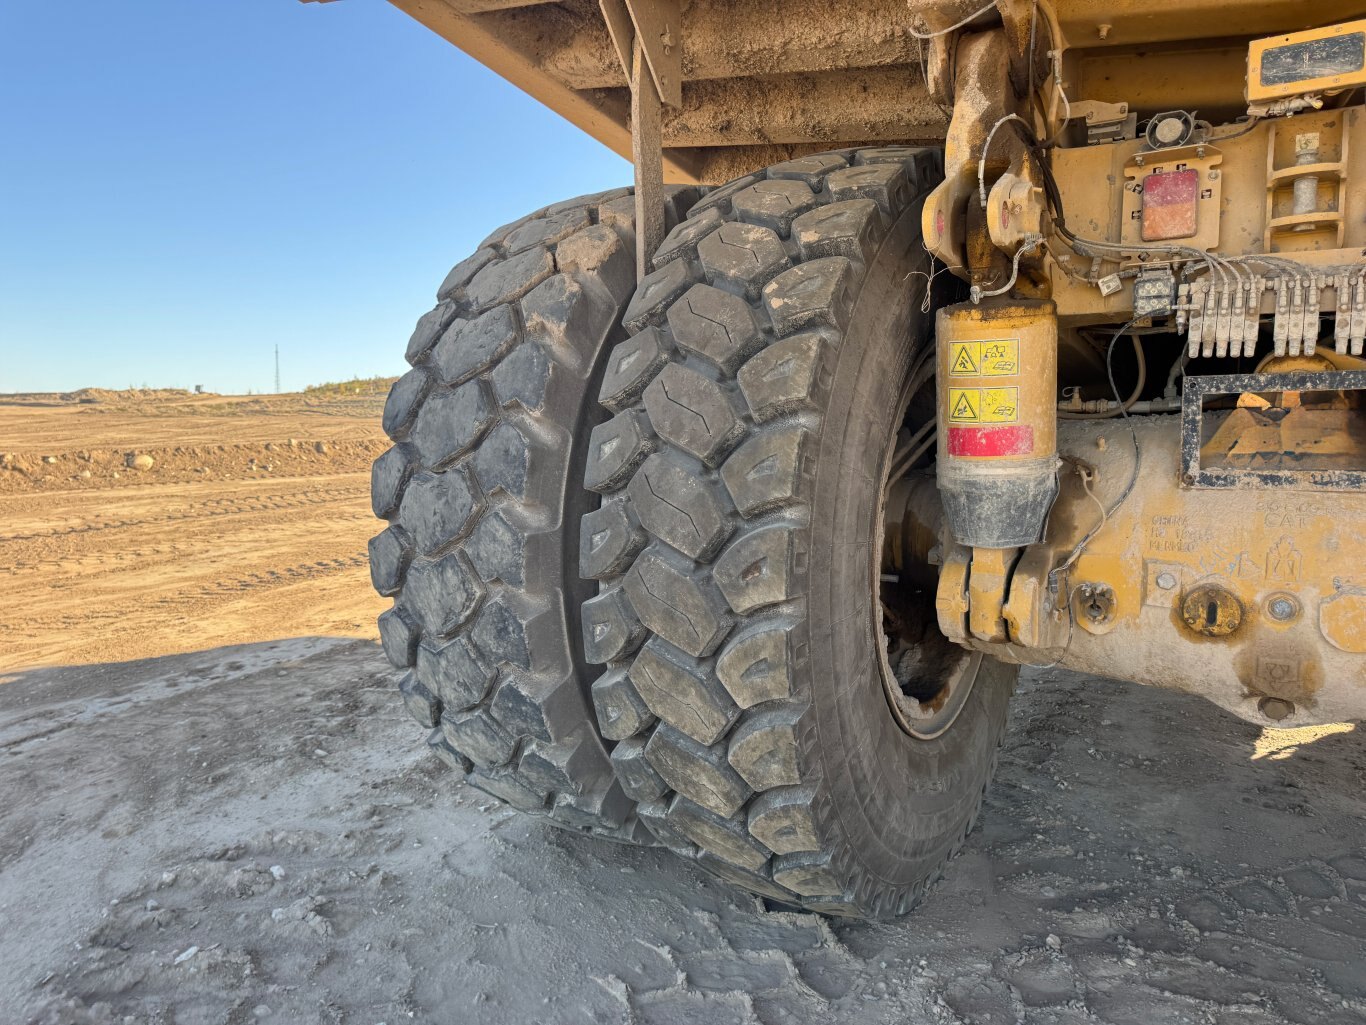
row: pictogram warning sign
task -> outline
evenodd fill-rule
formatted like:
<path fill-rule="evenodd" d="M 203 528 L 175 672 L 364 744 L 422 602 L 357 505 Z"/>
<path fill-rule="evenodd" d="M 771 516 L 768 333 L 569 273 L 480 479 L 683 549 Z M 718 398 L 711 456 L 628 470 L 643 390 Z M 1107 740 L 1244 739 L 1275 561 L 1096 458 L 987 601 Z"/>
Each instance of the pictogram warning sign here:
<path fill-rule="evenodd" d="M 1003 339 L 999 340 L 952 342 L 950 352 L 950 376 L 964 377 L 973 376 L 1011 376 L 1019 374 L 1019 339 Z"/>
<path fill-rule="evenodd" d="M 1015 423 L 1018 419 L 1018 387 L 1013 387 L 983 389 L 973 388 L 950 388 L 948 393 L 949 421 L 959 423 Z"/>
<path fill-rule="evenodd" d="M 982 348 L 980 363 L 980 371 L 983 376 L 1012 376 L 1019 373 L 1019 340 L 1000 340 L 980 343 Z"/>
<path fill-rule="evenodd" d="M 1015 386 L 1010 388 L 982 389 L 981 417 L 983 423 L 1015 423 L 1018 418 L 1018 390 Z"/>
<path fill-rule="evenodd" d="M 976 389 L 949 389 L 950 421 L 975 423 L 980 421 L 980 391 Z"/>

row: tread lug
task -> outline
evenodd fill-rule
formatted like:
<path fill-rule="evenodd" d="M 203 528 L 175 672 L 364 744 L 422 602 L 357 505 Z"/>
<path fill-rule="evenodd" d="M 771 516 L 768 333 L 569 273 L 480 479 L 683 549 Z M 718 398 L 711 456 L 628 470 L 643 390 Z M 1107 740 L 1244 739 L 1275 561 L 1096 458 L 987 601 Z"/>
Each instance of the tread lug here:
<path fill-rule="evenodd" d="M 456 304 L 450 301 L 443 301 L 419 318 L 411 335 L 405 351 L 405 359 L 411 365 L 415 365 L 423 359 L 452 324 L 460 322 L 456 320 L 457 309 Z"/>
<path fill-rule="evenodd" d="M 737 193 L 732 199 L 732 210 L 746 222 L 767 226 L 785 237 L 789 234 L 793 219 L 813 208 L 817 202 L 817 197 L 805 181 L 788 179 L 762 180 Z"/>
<path fill-rule="evenodd" d="M 614 588 L 604 591 L 582 605 L 582 628 L 585 660 L 592 663 L 604 664 L 627 656 L 639 646 L 643 638 L 644 629 L 621 588 Z"/>
<path fill-rule="evenodd" d="M 467 452 L 491 421 L 492 415 L 480 382 L 475 379 L 454 389 L 437 389 L 428 397 L 411 428 L 411 437 L 424 466 L 429 469 L 438 469 Z"/>
<path fill-rule="evenodd" d="M 698 247 L 698 258 L 711 285 L 727 289 L 752 301 L 758 300 L 764 284 L 790 265 L 787 252 L 780 238 L 771 228 L 737 222 L 729 222 L 702 240 Z"/>
<path fill-rule="evenodd" d="M 498 259 L 498 253 L 486 243 L 472 255 L 454 266 L 449 272 L 438 289 L 437 298 L 444 301 L 463 297 L 463 291 L 472 278 L 492 262 Z"/>
<path fill-rule="evenodd" d="M 656 638 L 649 641 L 636 657 L 627 673 L 638 694 L 654 714 L 701 744 L 710 745 L 722 736 L 740 714 L 739 709 L 712 675 L 704 669 L 686 665 L 684 659 L 670 657 L 663 642 Z"/>
<path fill-rule="evenodd" d="M 806 260 L 835 256 L 843 256 L 866 264 L 871 258 L 878 243 L 884 235 L 884 225 L 876 203 L 866 198 L 827 205 L 808 212 L 793 222 L 793 236 Z"/>
<path fill-rule="evenodd" d="M 444 735 L 454 748 L 471 759 L 477 764 L 487 767 L 506 764 L 516 752 L 516 740 L 481 707 L 459 712 L 448 712 L 441 717 L 440 723 Z"/>
<path fill-rule="evenodd" d="M 759 795 L 751 802 L 748 813 L 748 831 L 778 855 L 820 850 L 820 846 L 811 809 L 814 798 L 814 788 L 797 786 L 772 789 Z"/>
<path fill-rule="evenodd" d="M 588 579 L 602 579 L 618 575 L 626 570 L 647 541 L 646 536 L 631 518 L 625 498 L 606 502 L 598 509 L 583 516 L 580 523 L 579 555 L 581 577 Z"/>
<path fill-rule="evenodd" d="M 650 326 L 618 344 L 607 357 L 607 364 L 599 394 L 599 402 L 612 411 L 619 413 L 639 400 L 646 386 L 669 361 L 670 349 L 669 344 L 658 328 Z"/>
<path fill-rule="evenodd" d="M 696 258 L 699 244 L 705 237 L 719 228 L 723 222 L 718 212 L 712 208 L 702 212 L 699 216 L 681 221 L 668 234 L 661 243 L 652 258 L 652 267 L 657 270 L 666 263 L 679 258 Z"/>
<path fill-rule="evenodd" d="M 480 702 L 487 696 L 496 676 L 476 655 L 465 638 L 458 637 L 442 645 L 426 639 L 416 649 L 417 674 L 440 698 L 448 714 L 472 707 Z"/>
<path fill-rule="evenodd" d="M 401 607 L 395 605 L 378 616 L 378 626 L 383 650 L 390 663 L 396 668 L 406 668 L 415 664 L 420 636 L 420 631 L 418 627 Z"/>
<path fill-rule="evenodd" d="M 754 419 L 762 423 L 787 414 L 816 409 L 825 392 L 824 350 L 827 344 L 821 335 L 813 332 L 795 335 L 768 347 L 749 360 L 738 374 L 738 382 Z"/>
<path fill-rule="evenodd" d="M 747 304 L 737 296 L 705 284 L 694 286 L 669 308 L 666 318 L 676 343 L 682 349 L 693 353 L 720 369 L 724 374 L 730 374 L 763 345 L 764 340 Z"/>
<path fill-rule="evenodd" d="M 483 594 L 458 553 L 452 552 L 436 560 L 418 559 L 409 572 L 405 588 L 405 598 L 422 625 L 425 635 L 447 637 L 467 622 Z"/>
<path fill-rule="evenodd" d="M 394 446 L 383 453 L 372 463 L 371 476 L 371 504 L 373 513 L 377 518 L 386 519 L 392 516 L 398 509 L 414 467 L 404 446 Z"/>
<path fill-rule="evenodd" d="M 760 792 L 783 786 L 796 785 L 802 782 L 797 757 L 797 735 L 802 711 L 788 707 L 763 710 L 745 718 L 731 736 L 727 756 L 730 763 L 751 788 Z"/>
<path fill-rule="evenodd" d="M 510 306 L 498 306 L 469 321 L 455 321 L 443 334 L 432 352 L 432 364 L 444 384 L 452 385 L 460 384 L 469 378 L 488 369 L 509 352 L 519 339 L 519 330 L 515 315 Z"/>
<path fill-rule="evenodd" d="M 418 678 L 413 672 L 408 672 L 399 683 L 399 690 L 406 710 L 420 725 L 429 730 L 436 728 L 441 712 L 441 702 Z"/>
<path fill-rule="evenodd" d="M 750 795 L 749 788 L 729 764 L 719 750 L 709 748 L 667 724 L 659 724 L 646 744 L 646 758 L 670 787 L 691 801 L 723 818 L 728 818 L 736 813 Z"/>
<path fill-rule="evenodd" d="M 737 635 L 726 646 L 718 657 L 716 668 L 717 676 L 740 708 L 748 708 L 760 703 L 785 699 L 791 696 L 792 659 L 790 654 L 791 628 L 786 625 L 769 623 Z"/>
<path fill-rule="evenodd" d="M 498 305 L 519 300 L 554 272 L 554 259 L 546 249 L 533 248 L 501 261 L 490 262 L 477 272 L 465 288 L 465 295 L 472 313 L 479 313 Z"/>
<path fill-rule="evenodd" d="M 465 532 L 476 509 L 475 499 L 463 474 L 456 470 L 443 473 L 419 473 L 414 476 L 408 486 L 399 509 L 399 520 L 414 540 L 420 554 L 429 555 L 441 549 Z"/>
<path fill-rule="evenodd" d="M 704 574 L 685 574 L 671 564 L 655 549 L 649 549 L 638 558 L 626 576 L 624 586 L 638 617 L 646 628 L 692 656 L 700 658 L 712 654 L 732 624 L 723 602 Z"/>
<path fill-rule="evenodd" d="M 669 787 L 647 759 L 645 753 L 645 739 L 637 737 L 631 737 L 620 742 L 614 747 L 610 757 L 617 777 L 627 795 L 640 804 L 659 800 L 668 792 Z"/>
<path fill-rule="evenodd" d="M 713 468 L 718 464 L 743 433 L 744 425 L 736 416 L 727 397 L 718 384 L 679 364 L 668 364 L 644 391 L 644 404 L 651 426 L 659 436 Z"/>
<path fill-rule="evenodd" d="M 616 668 L 604 673 L 592 686 L 591 690 L 596 714 L 602 735 L 609 740 L 624 741 L 653 725 L 657 719 L 639 695 L 624 669 Z"/>
<path fill-rule="evenodd" d="M 398 441 L 406 439 L 434 382 L 431 376 L 424 367 L 415 367 L 397 379 L 387 396 L 382 416 L 382 428 L 391 439 Z"/>
<path fill-rule="evenodd" d="M 733 611 L 743 614 L 789 599 L 796 554 L 793 533 L 788 526 L 779 524 L 758 529 L 737 539 L 717 560 L 713 572 L 715 581 Z"/>
<path fill-rule="evenodd" d="M 854 271 L 853 263 L 844 257 L 826 257 L 801 264 L 781 273 L 764 287 L 763 295 L 776 335 L 786 337 L 803 329 L 823 326 L 839 331 L 844 330 L 852 303 L 850 289 Z"/>
<path fill-rule="evenodd" d="M 723 545 L 733 529 L 711 483 L 697 478 L 657 452 L 648 458 L 633 477 L 627 491 L 632 510 L 649 533 L 697 561 L 706 561 Z"/>
<path fill-rule="evenodd" d="M 594 427 L 589 439 L 584 479 L 586 488 L 599 492 L 612 491 L 622 486 L 657 446 L 653 434 L 645 417 L 638 410 L 628 410 Z"/>
<path fill-rule="evenodd" d="M 667 306 L 692 285 L 697 279 L 688 261 L 674 260 L 648 275 L 639 282 L 633 297 L 624 314 L 623 321 L 628 330 L 635 332 L 642 331 L 650 322 L 658 322 Z"/>
<path fill-rule="evenodd" d="M 412 542 L 401 527 L 392 526 L 370 539 L 368 546 L 369 564 L 372 584 L 377 592 L 384 596 L 393 596 L 403 584 L 412 556 Z"/>
<path fill-rule="evenodd" d="M 700 806 L 680 795 L 671 800 L 668 815 L 669 824 L 704 850 L 729 863 L 751 870 L 759 869 L 768 861 L 769 851 L 749 835 L 740 816 L 722 816 L 706 806 Z"/>
<path fill-rule="evenodd" d="M 732 454 L 721 468 L 721 477 L 736 507 L 743 516 L 750 517 L 797 502 L 806 473 L 803 457 L 807 434 L 805 430 L 794 427 L 762 433 L 753 437 Z"/>

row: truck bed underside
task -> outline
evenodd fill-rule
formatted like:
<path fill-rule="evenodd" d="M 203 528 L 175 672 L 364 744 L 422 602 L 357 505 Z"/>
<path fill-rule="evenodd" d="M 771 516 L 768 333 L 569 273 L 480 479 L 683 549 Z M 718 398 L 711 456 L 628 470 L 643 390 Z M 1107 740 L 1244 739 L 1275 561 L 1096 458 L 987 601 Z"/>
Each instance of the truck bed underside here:
<path fill-rule="evenodd" d="M 694 0 L 681 4 L 682 105 L 665 108 L 662 126 L 666 181 L 719 183 L 766 165 L 829 148 L 876 143 L 930 143 L 944 140 L 948 115 L 928 95 L 923 64 L 929 47 L 912 33 L 917 17 L 905 0 Z M 597 0 L 392 0 L 398 7 L 623 156 L 630 158 L 629 89 Z M 1186 0 L 1177 4 L 1137 0 L 1061 0 L 1056 4 L 1060 23 L 1071 45 L 1108 47 L 1218 37 L 1228 31 L 1229 0 Z M 1238 7 L 1240 32 L 1272 31 L 1290 20 L 1312 25 L 1332 17 L 1331 4 L 1272 0 Z M 978 0 L 949 0 L 941 5 L 971 13 Z"/>

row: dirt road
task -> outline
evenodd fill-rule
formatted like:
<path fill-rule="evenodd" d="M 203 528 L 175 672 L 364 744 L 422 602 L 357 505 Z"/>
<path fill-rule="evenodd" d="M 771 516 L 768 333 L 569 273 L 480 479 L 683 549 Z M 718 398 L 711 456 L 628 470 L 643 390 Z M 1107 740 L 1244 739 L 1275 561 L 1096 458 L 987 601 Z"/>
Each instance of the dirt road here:
<path fill-rule="evenodd" d="M 369 462 L 386 446 L 378 426 L 379 400 L 305 401 L 296 397 L 140 399 L 114 396 L 97 403 L 21 401 L 0 404 L 0 646 L 0 667 L 118 661 L 156 653 L 191 651 L 243 640 L 312 634 L 371 638 L 382 602 L 370 592 L 364 548 L 375 527 L 368 505 Z"/>
<path fill-rule="evenodd" d="M 662 851 L 602 844 L 523 818 L 464 785 L 423 750 L 395 695 L 394 674 L 369 636 L 375 607 L 360 557 L 372 527 L 365 504 L 363 447 L 374 442 L 372 414 L 279 408 L 254 424 L 225 414 L 202 441 L 167 439 L 156 469 L 129 474 L 120 426 L 85 460 L 74 446 L 18 448 L 0 410 L 0 435 L 28 469 L 0 471 L 0 561 L 8 572 L 0 613 L 0 1024 L 287 1025 L 431 1023 L 1004 1023 L 1150 1025 L 1354 1025 L 1366 1019 L 1366 731 L 1343 726 L 1291 733 L 1262 732 L 1197 699 L 1054 671 L 1027 673 L 1015 700 L 1000 769 L 977 831 L 922 909 L 894 925 L 853 924 L 766 908 Z M 182 654 L 121 662 L 149 649 Z"/>

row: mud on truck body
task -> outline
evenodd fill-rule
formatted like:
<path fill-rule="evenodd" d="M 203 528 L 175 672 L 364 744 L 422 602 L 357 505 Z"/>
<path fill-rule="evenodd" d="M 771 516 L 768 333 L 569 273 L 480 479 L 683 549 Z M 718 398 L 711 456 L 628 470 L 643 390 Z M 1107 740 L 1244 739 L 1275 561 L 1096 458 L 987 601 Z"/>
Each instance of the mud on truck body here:
<path fill-rule="evenodd" d="M 1366 709 L 1366 119 L 1366 7 L 1338 2 L 1087 0 L 792 0 L 394 0 L 396 5 L 635 163 L 635 186 L 556 204 L 496 231 L 446 278 L 407 346 L 411 365 L 384 410 L 394 447 L 374 465 L 374 512 L 390 522 L 370 546 L 374 585 L 395 602 L 381 619 L 382 642 L 432 750 L 479 788 L 566 827 L 670 848 L 771 901 L 839 914 L 891 917 L 916 903 L 971 827 L 992 770 L 1019 666 L 1057 666 L 1196 693 L 1257 724 L 1286 727 L 1361 718 Z"/>

